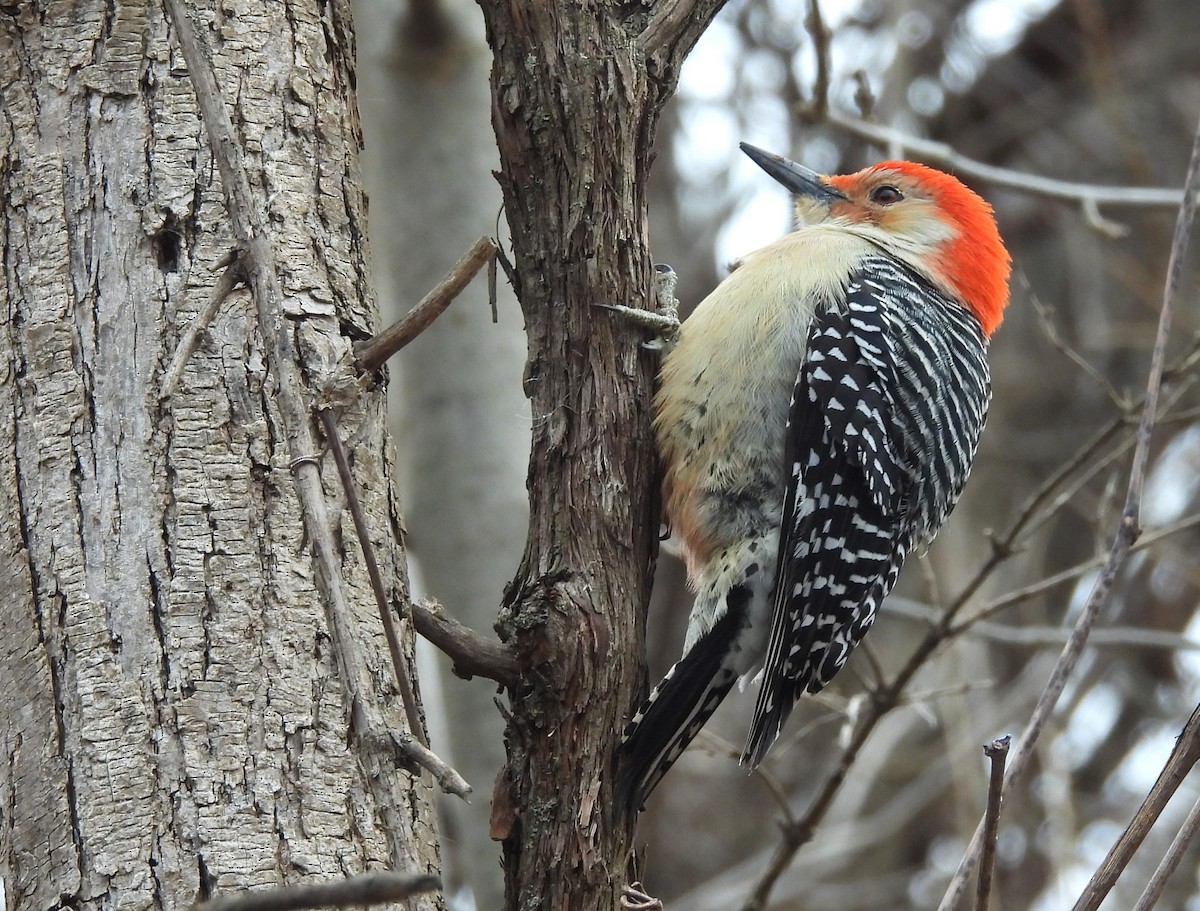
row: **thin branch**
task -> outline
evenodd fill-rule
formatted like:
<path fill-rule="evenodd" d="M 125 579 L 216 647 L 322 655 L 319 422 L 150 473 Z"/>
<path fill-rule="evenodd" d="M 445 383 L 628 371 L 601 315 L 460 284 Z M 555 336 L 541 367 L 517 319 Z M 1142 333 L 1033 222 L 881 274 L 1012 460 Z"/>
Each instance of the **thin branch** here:
<path fill-rule="evenodd" d="M 1145 889 L 1133 911 L 1151 911 L 1156 905 L 1161 896 L 1167 882 L 1181 861 L 1184 854 L 1200 830 L 1200 799 L 1198 799 L 1189 812 L 1183 824 L 1170 845 L 1167 852 Z"/>
<path fill-rule="evenodd" d="M 781 826 L 782 837 L 766 869 L 742 906 L 743 911 L 759 911 L 766 907 L 769 896 L 779 878 L 791 863 L 799 849 L 811 839 L 816 827 L 824 817 L 841 787 L 843 781 L 879 720 L 896 704 L 895 700 L 907 679 L 898 685 L 894 684 L 885 690 L 873 694 L 868 713 L 856 726 L 835 767 L 819 788 L 806 813 L 792 824 Z"/>
<path fill-rule="evenodd" d="M 816 73 L 813 90 L 812 115 L 818 119 L 825 119 L 829 109 L 828 99 L 830 83 L 829 70 L 829 48 L 831 33 L 823 20 L 818 0 L 809 0 L 808 9 L 805 26 L 814 43 L 816 66 Z"/>
<path fill-rule="evenodd" d="M 1014 626 L 993 622 L 971 620 L 956 626 L 951 633 L 956 636 L 960 634 L 1007 645 L 1038 648 L 1063 645 L 1070 637 L 1071 629 L 1058 626 L 1030 625 Z M 1200 650 L 1200 641 L 1175 632 L 1126 626 L 1093 629 L 1088 644 L 1093 647 L 1144 648 L 1184 651 Z M 887 613 L 931 623 L 936 623 L 942 614 L 938 608 L 909 599 L 892 596 L 880 608 Z"/>
<path fill-rule="evenodd" d="M 794 825 L 796 821 L 790 807 L 787 794 L 780 780 L 763 765 L 759 765 L 753 772 L 764 784 L 783 813 L 785 824 Z M 741 750 L 739 749 L 732 754 L 732 758 L 736 759 L 740 757 Z"/>
<path fill-rule="evenodd" d="M 1131 547 L 1141 533 L 1140 516 L 1152 432 L 1156 416 L 1170 330 L 1177 299 L 1184 258 L 1189 241 L 1197 194 L 1200 189 L 1200 127 L 1198 123 L 1194 140 L 1169 260 L 1162 307 L 1147 382 L 1147 387 L 1123 512 L 1110 551 L 1059 659 L 1016 746 L 1005 779 L 1005 789 L 1011 789 L 1027 768 L 1033 749 L 1077 662 L 1101 608 L 1106 604 L 1117 575 Z M 939 911 L 948 911 L 957 906 L 968 874 L 980 852 L 982 821 L 939 906 Z"/>
<path fill-rule="evenodd" d="M 785 824 L 794 824 L 795 820 L 788 802 L 788 797 L 783 785 L 777 777 L 769 771 L 765 763 L 750 771 L 751 777 L 761 780 L 784 815 Z M 702 728 L 694 743 L 696 747 L 703 747 L 707 743 L 710 754 L 736 761 L 741 757 L 742 749 L 726 739 Z"/>
<path fill-rule="evenodd" d="M 335 417 L 331 409 L 322 409 L 319 413 L 325 431 L 326 441 L 333 455 L 368 573 L 376 603 L 378 615 L 388 644 L 395 677 L 410 729 L 418 742 L 428 749 L 429 743 L 412 688 L 408 664 L 394 624 L 389 601 L 370 537 L 365 515 L 355 487 L 351 467 L 339 434 Z"/>
<path fill-rule="evenodd" d="M 469 795 L 473 792 L 473 788 L 456 770 L 408 733 L 401 731 L 391 731 L 382 736 L 374 736 L 372 746 L 381 751 L 391 751 L 402 760 L 409 761 L 430 772 L 443 792 L 459 797 L 465 802 L 470 803 Z"/>
<path fill-rule="evenodd" d="M 1182 201 L 1180 205 L 1171 248 L 1163 296 L 1163 304 L 1152 357 L 1151 368 L 1131 474 L 1131 480 L 1125 510 L 1134 522 L 1140 522 L 1140 508 L 1150 455 L 1150 442 L 1166 361 L 1166 351 L 1187 249 L 1189 242 L 1200 184 L 1200 124 L 1198 124 L 1193 143 Z"/>
<path fill-rule="evenodd" d="M 1096 207 L 1101 205 L 1129 207 L 1177 208 L 1181 201 L 1181 191 L 1171 188 L 1109 186 L 1074 183 L 994 166 L 966 157 L 947 144 L 917 137 L 899 130 L 830 110 L 826 118 L 828 122 L 863 139 L 885 146 L 895 146 L 917 155 L 925 161 L 952 169 L 957 173 L 990 184 L 1055 199 Z"/>
<path fill-rule="evenodd" d="M 431 598 L 412 604 L 412 616 L 415 630 L 452 659 L 454 674 L 467 680 L 477 676 L 487 678 L 507 687 L 516 682 L 520 672 L 520 664 L 512 651 L 502 644 L 475 631 L 447 615 L 442 605 Z"/>
<path fill-rule="evenodd" d="M 1109 893 L 1180 784 L 1200 759 L 1200 706 L 1196 706 L 1156 781 L 1131 821 L 1094 874 L 1074 906 L 1072 911 L 1095 911 Z"/>
<path fill-rule="evenodd" d="M 378 370 L 390 357 L 408 344 L 432 324 L 484 266 L 494 261 L 498 247 L 495 240 L 482 236 L 452 268 L 445 278 L 402 318 L 370 339 L 356 346 L 357 366 L 360 372 L 369 373 Z"/>
<path fill-rule="evenodd" d="M 918 558 L 918 563 L 928 595 L 928 602 L 941 612 L 945 612 L 946 606 L 934 566 L 927 553 L 921 553 Z"/>
<path fill-rule="evenodd" d="M 965 627 L 967 620 L 956 626 L 954 621 L 994 572 L 1019 549 L 1022 538 L 1043 525 L 1061 510 L 1083 484 L 1116 460 L 1136 442 L 1136 433 L 1088 466 L 1089 462 L 1132 420 L 1131 414 L 1143 411 L 1146 401 L 1144 396 L 1130 406 L 1131 412 L 1117 415 L 1101 427 L 1028 496 L 1005 532 L 999 536 L 991 535 L 992 553 L 947 607 L 936 627 L 914 655 L 922 660 L 945 639 L 957 634 Z M 1200 336 L 1164 374 L 1163 387 L 1184 376 L 1194 357 L 1200 355 Z M 1173 526 L 1165 527 L 1145 537 L 1151 542 L 1180 528 Z M 1169 402 L 1173 404 L 1186 390 L 1187 382 L 1180 382 Z M 992 602 L 986 610 L 998 610 L 1003 606 Z M 1066 489 L 1060 490 L 1069 481 L 1073 482 Z M 982 610 L 977 616 L 986 616 Z"/>
<path fill-rule="evenodd" d="M 1052 319 L 1051 309 L 1044 304 L 1033 290 L 1025 274 L 1021 271 L 1020 278 L 1030 303 L 1033 307 L 1043 333 L 1052 346 L 1078 367 L 1103 391 L 1119 410 L 1123 411 L 1128 407 L 1128 403 L 1101 372 L 1063 339 Z"/>
<path fill-rule="evenodd" d="M 927 162 L 951 169 L 956 173 L 990 184 L 1080 205 L 1093 227 L 1103 226 L 1104 233 L 1111 234 L 1115 229 L 1099 215 L 1099 205 L 1127 206 L 1133 208 L 1173 209 L 1180 205 L 1181 192 L 1171 187 L 1149 187 L 1105 186 L 1101 184 L 1080 184 L 996 166 L 969 158 L 949 145 L 918 137 L 900 130 L 830 110 L 825 119 L 829 123 L 870 142 L 912 152 Z"/>
<path fill-rule="evenodd" d="M 870 641 L 864 641 L 859 644 L 870 673 L 870 681 L 863 680 L 867 689 L 876 690 L 886 686 L 886 679 L 882 665 Z"/>
<path fill-rule="evenodd" d="M 1075 580 L 1103 566 L 1107 556 L 1097 556 L 1023 587 L 1009 591 L 989 602 L 976 613 L 950 628 L 950 634 L 954 635 L 974 626 L 982 620 L 1066 582 Z M 1200 526 L 1200 514 L 1195 514 L 1142 535 L 1130 548 L 1130 553 L 1141 551 L 1175 534 Z"/>
<path fill-rule="evenodd" d="M 1130 230 L 1128 226 L 1119 222 L 1104 217 L 1095 198 L 1088 197 L 1081 202 L 1080 211 L 1086 225 L 1101 234 L 1111 239 L 1119 239 L 1128 235 Z"/>
<path fill-rule="evenodd" d="M 402 901 L 415 895 L 439 890 L 442 884 L 437 876 L 423 874 L 406 874 L 387 872 L 372 872 L 349 877 L 343 880 L 317 883 L 304 883 L 276 889 L 244 890 L 231 895 L 221 896 L 192 906 L 192 911 L 298 911 L 328 907 L 362 906 Z"/>
<path fill-rule="evenodd" d="M 1140 413 L 1145 404 L 1144 396 L 1122 410 L 1098 431 L 1031 496 L 999 546 L 1011 550 L 1017 545 L 1019 538 L 1026 537 L 1050 521 L 1088 483 L 1133 448 L 1136 442 L 1136 432 L 1121 440 L 1099 458 L 1094 458 L 1124 426 L 1140 422 Z M 1195 378 L 1182 375 L 1181 365 L 1191 356 L 1189 352 L 1166 371 L 1161 388 L 1167 396 L 1164 404 L 1160 406 L 1156 424 L 1161 425 L 1179 421 L 1182 415 L 1169 412 L 1194 382 Z M 1039 512 L 1034 509 L 1043 503 L 1047 504 Z M 955 614 L 963 605 L 960 601 L 955 608 Z M 1086 463 L 1093 458 L 1094 462 L 1085 468 Z"/>
<path fill-rule="evenodd" d="M 855 84 L 854 101 L 861 117 L 865 118 L 870 116 L 875 106 L 876 100 L 871 88 L 869 79 L 864 69 L 857 69 L 852 74 L 852 78 Z"/>
<path fill-rule="evenodd" d="M 217 266 L 222 269 L 207 303 L 191 322 L 180 338 L 170 364 L 164 375 L 159 394 L 160 400 L 166 400 L 172 395 L 190 358 L 200 345 L 202 336 L 211 324 L 222 304 L 237 286 L 245 280 L 244 264 L 241 256 L 235 251 L 231 251 Z"/>
<path fill-rule="evenodd" d="M 984 746 L 983 750 L 989 760 L 990 766 L 987 801 L 984 822 L 983 852 L 976 894 L 975 911 L 988 911 L 990 900 L 1003 787 L 1005 763 L 1009 751 L 1010 737 L 1006 735 Z"/>

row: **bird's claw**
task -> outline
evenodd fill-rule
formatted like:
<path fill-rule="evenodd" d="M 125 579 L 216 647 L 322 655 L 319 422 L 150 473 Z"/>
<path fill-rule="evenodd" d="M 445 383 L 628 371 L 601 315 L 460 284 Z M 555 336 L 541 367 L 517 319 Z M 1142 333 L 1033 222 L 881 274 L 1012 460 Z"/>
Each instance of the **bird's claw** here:
<path fill-rule="evenodd" d="M 622 893 L 620 899 L 620 906 L 627 911 L 662 911 L 663 907 L 662 901 L 647 894 L 639 881 L 622 886 Z"/>
<path fill-rule="evenodd" d="M 657 310 L 651 311 L 619 305 L 596 303 L 595 306 L 615 312 L 653 334 L 653 338 L 642 343 L 643 348 L 651 350 L 671 349 L 678 340 L 680 325 L 678 314 L 678 303 L 674 295 L 674 290 L 678 276 L 668 264 L 656 264 L 655 291 Z"/>

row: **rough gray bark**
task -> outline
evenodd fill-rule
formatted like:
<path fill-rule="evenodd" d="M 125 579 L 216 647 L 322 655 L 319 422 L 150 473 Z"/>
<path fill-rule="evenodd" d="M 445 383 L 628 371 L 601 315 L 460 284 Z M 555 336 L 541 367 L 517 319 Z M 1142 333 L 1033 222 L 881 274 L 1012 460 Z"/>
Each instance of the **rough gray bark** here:
<path fill-rule="evenodd" d="M 418 782 L 398 761 L 355 738 L 291 476 L 273 385 L 253 308 L 243 291 L 226 300 L 172 396 L 160 401 L 161 379 L 182 331 L 207 301 L 232 243 L 220 184 L 188 76 L 158 4 L 78 2 L 23 4 L 0 18 L 0 72 L 14 74 L 0 90 L 0 178 L 4 199 L 0 409 L 0 569 L 4 642 L 1 651 L 0 863 L 11 907 L 177 907 L 213 892 L 379 868 L 435 870 L 438 850 L 426 801 L 416 800 Z M 347 5 L 232 3 L 195 13 L 247 158 L 250 184 L 265 202 L 280 265 L 286 312 L 312 397 L 375 322 L 365 252 Z M 356 481 L 395 602 L 408 596 L 379 389 L 367 389 L 340 420 L 352 449 Z M 385 642 L 348 517 L 340 541 L 346 591 L 356 616 L 357 646 L 380 701 L 399 706 Z M 319 453 L 335 518 L 343 503 L 332 462 Z"/>

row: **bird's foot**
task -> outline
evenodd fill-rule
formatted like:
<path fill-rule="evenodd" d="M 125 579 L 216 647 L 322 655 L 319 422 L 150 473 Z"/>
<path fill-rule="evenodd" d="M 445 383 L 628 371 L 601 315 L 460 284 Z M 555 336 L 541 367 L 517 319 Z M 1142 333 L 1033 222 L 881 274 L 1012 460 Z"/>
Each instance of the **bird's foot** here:
<path fill-rule="evenodd" d="M 642 347 L 651 350 L 670 350 L 678 340 L 680 325 L 678 314 L 678 303 L 673 293 L 677 282 L 677 275 L 669 265 L 656 263 L 655 292 L 657 309 L 652 311 L 612 304 L 595 304 L 595 306 L 615 312 L 653 334 L 652 338 L 642 343 Z"/>

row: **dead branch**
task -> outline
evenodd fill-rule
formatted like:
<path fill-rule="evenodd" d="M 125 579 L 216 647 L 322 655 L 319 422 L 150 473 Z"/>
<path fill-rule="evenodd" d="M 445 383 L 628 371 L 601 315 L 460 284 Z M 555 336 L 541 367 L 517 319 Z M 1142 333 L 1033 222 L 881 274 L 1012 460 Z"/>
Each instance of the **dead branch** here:
<path fill-rule="evenodd" d="M 206 304 L 191 322 L 181 336 L 169 366 L 164 375 L 159 394 L 160 400 L 166 400 L 172 395 L 190 358 L 200 345 L 202 335 L 208 329 L 224 301 L 244 278 L 244 263 L 237 251 L 231 251 L 217 264 L 222 270 Z"/>
<path fill-rule="evenodd" d="M 1075 905 L 1072 911 L 1095 911 L 1113 887 L 1172 796 L 1183 780 L 1200 759 L 1200 706 L 1196 706 L 1156 781 L 1131 821 L 1094 874 Z"/>
<path fill-rule="evenodd" d="M 470 804 L 469 796 L 473 791 L 472 786 L 452 767 L 405 731 L 392 731 L 381 737 L 373 737 L 370 744 L 374 749 L 384 752 L 392 752 L 402 761 L 414 764 L 418 767 L 429 771 L 443 792 L 454 795 Z"/>
<path fill-rule="evenodd" d="M 819 0 L 809 0 L 805 26 L 814 43 L 816 63 L 816 73 L 813 89 L 812 114 L 816 119 L 825 119 L 829 111 L 830 68 L 829 63 L 829 46 L 832 35 L 822 18 Z"/>
<path fill-rule="evenodd" d="M 1200 830 L 1200 799 L 1198 799 L 1189 812 L 1184 822 L 1145 889 L 1133 911 L 1150 911 L 1156 906 L 1168 880 L 1179 864 L 1184 854 L 1193 840 Z"/>
<path fill-rule="evenodd" d="M 1013 646 L 1032 648 L 1061 647 L 1069 637 L 1071 631 L 1060 626 L 1031 624 L 1009 625 L 991 621 L 973 619 L 954 628 L 953 635 L 961 634 L 978 639 Z M 1094 629 L 1089 639 L 1089 645 L 1094 648 L 1112 648 L 1121 649 L 1138 648 L 1189 651 L 1200 650 L 1200 640 L 1172 631 L 1129 626 L 1115 626 Z M 881 608 L 886 613 L 934 625 L 944 612 L 935 606 L 899 596 L 890 597 Z M 1200 524 L 1199 516 L 1188 525 Z"/>
<path fill-rule="evenodd" d="M 990 762 L 990 769 L 984 827 L 983 850 L 976 894 L 975 911 L 988 911 L 990 900 L 1003 787 L 1005 763 L 1009 751 L 1010 737 L 1006 735 L 984 746 L 983 750 Z"/>
<path fill-rule="evenodd" d="M 395 677 L 410 728 L 419 743 L 428 749 L 429 743 L 412 688 L 408 665 L 393 621 L 389 601 L 375 555 L 364 513 L 357 492 L 348 458 L 341 441 L 334 415 L 330 409 L 322 409 L 319 414 L 324 427 L 327 444 L 333 454 L 374 594 L 379 618 L 387 639 Z"/>
<path fill-rule="evenodd" d="M 914 153 L 924 161 L 951 169 L 957 173 L 992 185 L 1031 194 L 1094 207 L 1105 206 L 1128 207 L 1175 208 L 1181 204 L 1181 192 L 1173 188 L 1111 186 L 1074 183 L 990 165 L 964 156 L 949 145 L 911 135 L 899 130 L 830 110 L 825 120 L 835 126 L 868 141 Z"/>
<path fill-rule="evenodd" d="M 275 889 L 246 890 L 193 905 L 191 911 L 298 911 L 332 906 L 337 907 L 360 906 L 402 901 L 412 896 L 441 889 L 439 877 L 425 874 L 406 874 L 387 872 L 355 875 L 339 881 L 310 884 L 306 883 Z"/>
<path fill-rule="evenodd" d="M 370 339 L 356 346 L 357 368 L 362 374 L 376 371 L 393 355 L 412 341 L 433 323 L 484 266 L 495 260 L 498 246 L 491 237 L 481 237 L 455 264 L 445 278 L 402 318 Z"/>
<path fill-rule="evenodd" d="M 430 598 L 412 604 L 412 616 L 416 631 L 452 659 L 454 674 L 467 680 L 477 676 L 493 680 L 504 686 L 512 686 L 520 673 L 520 664 L 511 650 L 498 642 L 482 635 L 446 614 L 442 605 Z"/>
<path fill-rule="evenodd" d="M 965 618 L 951 629 L 952 636 L 971 628 L 984 619 L 1066 582 L 1075 580 L 1104 566 L 1105 557 L 1097 556 L 1042 579 L 994 598 L 970 617 Z M 1143 550 L 1175 534 L 1200 526 L 1200 514 L 1193 514 L 1173 523 L 1156 529 L 1151 533 L 1143 534 L 1130 548 L 1131 553 Z"/>

